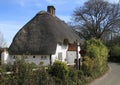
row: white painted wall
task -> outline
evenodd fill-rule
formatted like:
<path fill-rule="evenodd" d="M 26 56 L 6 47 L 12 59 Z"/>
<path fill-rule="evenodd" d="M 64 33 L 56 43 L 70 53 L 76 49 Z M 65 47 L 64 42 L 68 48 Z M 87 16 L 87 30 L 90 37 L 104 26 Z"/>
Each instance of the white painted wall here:
<path fill-rule="evenodd" d="M 48 55 L 34 55 L 32 56 L 30 55 L 26 57 L 28 58 L 24 59 L 29 63 L 36 63 L 34 64 L 38 65 L 41 63 L 39 62 L 43 62 L 43 66 L 44 64 L 45 66 L 50 65 L 50 56 Z M 35 58 L 32 57 L 35 56 Z"/>
<path fill-rule="evenodd" d="M 74 51 L 68 51 L 67 54 L 67 64 L 70 65 L 74 65 L 75 64 L 74 60 L 76 59 L 76 52 Z"/>
<path fill-rule="evenodd" d="M 66 55 L 68 47 L 68 46 L 57 44 L 56 51 L 54 55 L 52 55 L 52 63 L 56 61 L 54 60 L 59 60 L 58 56 L 60 56 L 57 54 L 62 53 L 62 60 L 60 61 L 65 62 L 66 62 L 65 59 L 66 61 L 66 57 L 67 53 Z"/>
<path fill-rule="evenodd" d="M 26 55 L 22 56 L 23 57 L 25 57 L 25 61 L 29 63 L 36 63 L 34 64 L 39 65 L 41 61 L 42 62 L 44 63 L 42 64 L 46 66 L 50 64 L 50 56 L 48 55 Z M 11 63 L 13 64 L 15 62 L 16 58 L 15 57 L 22 57 L 20 55 L 11 55 Z M 36 57 L 33 57 L 34 56 Z"/>
<path fill-rule="evenodd" d="M 25 59 L 28 63 L 32 63 L 32 62 L 36 64 L 37 65 L 39 65 L 40 62 L 44 62 L 44 65 L 50 65 L 50 55 L 26 55 L 26 59 Z M 58 55 L 60 53 L 62 53 L 62 60 L 60 61 L 65 62 L 66 62 L 65 59 L 66 61 L 66 57 L 67 53 L 66 55 L 68 47 L 68 46 L 57 44 L 56 51 L 54 55 L 51 55 L 51 60 L 53 64 L 55 61 L 55 60 L 59 60 Z M 14 56 L 18 57 L 16 56 L 20 57 L 20 55 L 11 55 L 10 58 L 12 64 L 13 64 L 15 60 Z M 41 56 L 45 56 L 48 58 L 45 59 L 41 59 Z M 35 58 L 32 57 L 35 56 Z"/>
<path fill-rule="evenodd" d="M 69 64 L 74 64 L 74 60 L 76 57 L 76 51 L 71 52 L 73 51 L 66 51 L 68 50 L 68 46 L 67 45 L 63 45 L 57 44 L 56 51 L 54 55 L 51 55 L 51 59 L 53 64 L 55 61 L 56 60 L 62 59 L 59 61 L 65 62 Z M 44 65 L 50 65 L 50 55 L 24 55 L 26 56 L 25 59 L 28 63 L 36 63 L 34 64 L 39 65 L 41 61 L 42 62 L 43 62 Z M 2 52 L 1 57 L 1 61 L 2 59 L 1 63 L 3 64 L 12 63 L 13 64 L 15 60 L 14 56 L 16 57 L 20 57 L 20 55 L 11 55 L 9 57 L 9 53 L 7 51 L 3 51 L 5 52 Z M 81 55 L 79 53 L 80 49 L 81 51 L 80 46 L 78 46 L 78 56 L 80 59 Z M 62 55 L 61 56 L 61 58 L 58 58 L 59 55 L 58 54 Z M 44 56 L 46 56 L 46 59 L 43 59 Z M 35 58 L 32 57 L 35 56 Z"/>
<path fill-rule="evenodd" d="M 76 51 L 67 51 L 67 56 L 66 59 L 67 59 L 67 63 L 68 65 L 74 65 L 75 63 L 74 61 L 77 58 L 77 55 L 78 55 L 78 58 L 80 58 L 81 56 L 79 52 L 80 52 L 81 49 L 80 46 L 78 46 L 78 54 L 76 53 Z M 77 55 L 76 54 L 77 54 Z"/>
<path fill-rule="evenodd" d="M 10 59 L 9 54 L 6 50 L 2 52 L 1 55 L 1 64 L 6 64 L 10 63 Z"/>

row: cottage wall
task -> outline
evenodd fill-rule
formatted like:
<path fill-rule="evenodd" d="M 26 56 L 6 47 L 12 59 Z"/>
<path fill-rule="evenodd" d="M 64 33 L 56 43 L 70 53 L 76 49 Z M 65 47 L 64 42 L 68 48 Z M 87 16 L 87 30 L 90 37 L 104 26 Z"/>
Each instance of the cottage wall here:
<path fill-rule="evenodd" d="M 38 55 L 34 56 L 36 55 L 30 56 L 32 55 L 26 57 L 28 58 L 24 59 L 29 63 L 36 63 L 34 64 L 39 65 L 42 61 L 43 65 L 45 65 L 45 66 L 50 64 L 50 56 L 48 55 Z"/>
<path fill-rule="evenodd" d="M 9 55 L 7 51 L 5 51 L 1 53 L 1 64 L 8 64 L 10 61 Z"/>
<path fill-rule="evenodd" d="M 78 59 L 79 58 L 81 57 L 80 53 L 79 53 L 81 49 L 79 45 L 77 49 L 78 52 L 75 51 L 77 50 L 73 51 L 67 51 L 67 55 L 66 60 L 67 58 L 67 64 L 70 65 L 74 65 L 75 63 L 75 58 L 76 60 L 78 55 Z M 77 54 L 77 53 L 78 53 L 79 54 Z"/>
<path fill-rule="evenodd" d="M 50 64 L 50 56 L 48 55 L 26 55 L 22 56 L 18 55 L 12 55 L 11 58 L 11 63 L 13 64 L 17 58 L 24 57 L 26 62 L 31 63 L 35 63 L 33 64 L 39 65 L 42 61 L 43 65 L 45 65 L 45 66 Z"/>
<path fill-rule="evenodd" d="M 59 60 L 63 62 L 66 62 L 66 54 L 68 47 L 68 46 L 57 44 L 56 51 L 54 55 L 52 55 L 52 63 L 56 61 L 54 60 Z"/>
<path fill-rule="evenodd" d="M 23 55 L 25 56 L 17 55 L 8 55 L 10 54 L 6 51 L 4 51 L 3 53 L 2 51 L 1 58 L 1 63 L 4 64 L 8 64 L 9 63 L 14 64 L 15 60 L 18 58 L 24 57 L 25 61 L 29 63 L 36 63 L 34 64 L 39 65 L 42 61 L 43 63 L 43 65 L 48 66 L 46 65 L 50 65 L 50 55 Z M 76 51 L 68 51 L 68 45 L 58 44 L 57 43 L 56 51 L 54 55 L 51 55 L 51 63 L 53 63 L 56 61 L 54 60 L 59 60 L 63 62 L 65 62 L 70 65 L 73 65 L 74 63 L 75 58 L 76 60 Z M 80 59 L 80 55 L 81 56 L 79 52 L 80 50 L 80 46 L 78 46 L 78 56 Z"/>
<path fill-rule="evenodd" d="M 67 54 L 67 64 L 70 65 L 74 65 L 75 64 L 74 60 L 75 62 L 76 56 L 76 51 L 68 51 Z"/>

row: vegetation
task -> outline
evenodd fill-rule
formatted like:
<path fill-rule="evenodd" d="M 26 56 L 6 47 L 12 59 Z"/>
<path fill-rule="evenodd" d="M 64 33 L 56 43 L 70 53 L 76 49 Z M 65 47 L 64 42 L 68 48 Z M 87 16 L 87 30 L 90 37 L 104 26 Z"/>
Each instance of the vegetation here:
<path fill-rule="evenodd" d="M 75 9 L 73 17 L 73 23 L 74 27 L 78 30 L 80 37 L 85 39 L 86 40 L 90 40 L 88 39 L 95 38 L 105 40 L 107 39 L 108 40 L 110 36 L 110 34 L 116 32 L 120 32 L 117 30 L 119 30 L 120 14 L 120 8 L 119 3 L 117 4 L 112 4 L 110 3 L 106 0 L 87 0 L 89 1 L 85 2 L 83 6 L 79 7 L 76 9 Z"/>
<path fill-rule="evenodd" d="M 84 56 L 84 60 L 82 70 L 85 76 L 87 76 L 89 78 L 90 77 L 95 78 L 103 74 L 108 70 L 108 66 L 107 62 L 108 58 L 108 51 L 105 45 L 103 45 L 103 43 L 99 40 L 97 40 L 93 38 L 93 39 L 87 41 L 86 44 L 86 55 Z"/>
<path fill-rule="evenodd" d="M 116 45 L 112 46 L 110 53 L 110 57 L 109 60 L 115 62 L 120 62 L 120 45 Z"/>
<path fill-rule="evenodd" d="M 88 41 L 87 40 L 86 47 L 86 56 L 85 54 L 83 65 L 81 70 L 77 70 L 74 68 L 68 67 L 67 64 L 60 61 L 58 61 L 54 62 L 52 66 L 48 66 L 47 70 L 46 67 L 42 65 L 42 63 L 39 64 L 41 65 L 36 66 L 36 65 L 32 63 L 30 64 L 25 62 L 24 57 L 24 55 L 22 59 L 22 57 L 17 59 L 14 65 L 2 65 L 0 68 L 0 85 L 83 85 L 89 82 L 95 78 L 99 76 L 104 73 L 107 69 L 107 48 L 102 44 L 100 40 L 93 39 Z M 12 72 L 9 74 L 5 73 L 7 72 Z"/>
<path fill-rule="evenodd" d="M 87 55 L 94 59 L 95 59 L 96 66 L 97 64 L 99 69 L 100 68 L 102 72 L 104 70 L 101 68 L 106 68 L 107 65 L 108 53 L 107 47 L 104 45 L 103 44 L 100 40 L 92 39 L 88 41 L 87 42 L 87 46 L 86 51 L 87 49 Z"/>
<path fill-rule="evenodd" d="M 120 46 L 120 41 L 119 43 L 120 39 L 120 36 L 118 32 L 116 35 L 117 36 L 111 36 L 111 39 L 106 41 L 106 43 L 105 43 L 108 48 L 111 49 L 112 47 L 118 45 L 116 46 Z"/>
<path fill-rule="evenodd" d="M 85 56 L 83 64 L 83 68 L 82 69 L 84 73 L 84 75 L 88 76 L 92 76 L 92 74 L 91 74 L 93 71 L 95 62 L 94 61 L 94 60 L 87 56 Z"/>
<path fill-rule="evenodd" d="M 50 74 L 53 76 L 57 77 L 61 79 L 66 79 L 68 77 L 69 69 L 66 63 L 64 63 L 60 61 L 56 61 L 50 68 Z"/>
<path fill-rule="evenodd" d="M 120 46 L 116 45 L 114 45 L 111 50 L 111 56 L 120 56 Z"/>
<path fill-rule="evenodd" d="M 106 44 L 106 45 L 109 49 L 109 61 L 114 62 L 120 62 L 120 41 L 119 43 L 120 39 L 120 36 L 118 32 L 116 35 L 112 36 L 112 39 L 107 41 L 105 44 Z"/>

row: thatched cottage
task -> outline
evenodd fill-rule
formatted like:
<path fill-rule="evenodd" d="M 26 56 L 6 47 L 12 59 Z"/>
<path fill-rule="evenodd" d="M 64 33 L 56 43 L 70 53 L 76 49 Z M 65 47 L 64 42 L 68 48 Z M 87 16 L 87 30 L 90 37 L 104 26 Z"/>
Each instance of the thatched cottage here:
<path fill-rule="evenodd" d="M 18 31 L 13 40 L 13 41 L 10 46 L 8 50 L 9 54 L 9 57 L 8 62 L 12 63 L 14 62 L 16 57 L 21 57 L 19 56 L 23 55 L 25 56 L 25 60 L 30 63 L 34 63 L 38 65 L 39 65 L 40 62 L 43 62 L 45 66 L 46 65 L 52 64 L 55 60 L 59 60 L 67 63 L 68 64 L 74 64 L 74 60 L 76 59 L 76 55 L 79 59 L 80 57 L 80 53 L 79 55 L 80 48 L 81 47 L 77 44 L 80 43 L 80 39 L 79 38 L 76 34 L 65 22 L 61 20 L 57 17 L 55 15 L 55 10 L 54 6 L 48 6 L 47 11 L 42 11 L 36 14 L 36 16 L 32 19 L 24 26 Z M 71 45 L 72 44 L 74 45 Z"/>

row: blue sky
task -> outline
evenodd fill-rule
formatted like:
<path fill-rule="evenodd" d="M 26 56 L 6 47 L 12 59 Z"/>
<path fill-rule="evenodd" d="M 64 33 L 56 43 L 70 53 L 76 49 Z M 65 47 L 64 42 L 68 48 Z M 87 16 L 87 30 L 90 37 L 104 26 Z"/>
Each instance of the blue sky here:
<path fill-rule="evenodd" d="M 75 10 L 75 8 L 84 5 L 82 4 L 88 0 L 0 0 L 0 30 L 4 36 L 6 43 L 7 41 L 7 45 L 8 47 L 11 43 L 13 38 L 18 31 L 30 20 L 36 15 L 39 11 L 44 10 L 46 11 L 48 5 L 54 5 L 56 9 L 56 16 L 65 21 L 65 22 L 69 22 L 74 10 Z M 118 0 L 108 0 L 111 2 L 118 2 Z"/>

